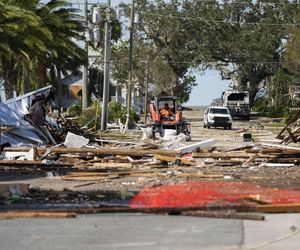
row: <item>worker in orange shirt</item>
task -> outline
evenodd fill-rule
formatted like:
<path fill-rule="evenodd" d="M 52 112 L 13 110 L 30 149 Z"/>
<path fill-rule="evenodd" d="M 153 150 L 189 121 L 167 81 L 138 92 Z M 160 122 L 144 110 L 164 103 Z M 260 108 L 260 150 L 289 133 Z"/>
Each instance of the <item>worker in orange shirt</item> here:
<path fill-rule="evenodd" d="M 174 114 L 168 105 L 168 103 L 165 103 L 164 108 L 160 110 L 160 114 L 162 117 L 163 118 L 168 119 L 172 116 L 174 115 Z"/>

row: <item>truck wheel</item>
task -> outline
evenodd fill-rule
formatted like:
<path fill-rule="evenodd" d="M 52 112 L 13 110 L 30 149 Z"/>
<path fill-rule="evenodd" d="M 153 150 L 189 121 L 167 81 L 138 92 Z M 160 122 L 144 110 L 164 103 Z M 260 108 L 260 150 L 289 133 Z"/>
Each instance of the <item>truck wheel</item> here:
<path fill-rule="evenodd" d="M 210 129 L 210 127 L 211 126 L 207 125 L 207 128 Z"/>
<path fill-rule="evenodd" d="M 231 130 L 232 129 L 232 125 L 228 125 L 228 129 Z"/>
<path fill-rule="evenodd" d="M 203 126 L 205 129 L 207 127 L 204 123 Z"/>

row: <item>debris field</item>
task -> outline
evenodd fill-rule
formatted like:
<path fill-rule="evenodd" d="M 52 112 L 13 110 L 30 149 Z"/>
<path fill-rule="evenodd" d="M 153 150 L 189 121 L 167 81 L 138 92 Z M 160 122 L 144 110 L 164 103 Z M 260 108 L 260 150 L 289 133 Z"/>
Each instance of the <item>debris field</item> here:
<path fill-rule="evenodd" d="M 109 213 L 118 212 L 135 213 L 139 212 L 206 217 L 250 219 L 263 220 L 263 212 L 300 212 L 300 206 L 300 148 L 298 144 L 298 117 L 281 131 L 277 140 L 270 141 L 242 142 L 231 147 L 221 145 L 213 138 L 186 142 L 184 137 L 176 136 L 171 140 L 142 140 L 116 139 L 111 139 L 109 133 L 104 136 L 90 133 L 64 118 L 59 118 L 63 123 L 54 126 L 44 122 L 38 123 L 39 118 L 31 114 L 31 120 L 21 120 L 23 116 L 13 115 L 20 123 L 13 123 L 11 114 L 16 111 L 5 102 L 1 107 L 13 112 L 1 116 L 0 203 L 0 218 L 39 217 L 72 218 L 81 213 Z M 283 137 L 284 132 L 288 134 Z"/>

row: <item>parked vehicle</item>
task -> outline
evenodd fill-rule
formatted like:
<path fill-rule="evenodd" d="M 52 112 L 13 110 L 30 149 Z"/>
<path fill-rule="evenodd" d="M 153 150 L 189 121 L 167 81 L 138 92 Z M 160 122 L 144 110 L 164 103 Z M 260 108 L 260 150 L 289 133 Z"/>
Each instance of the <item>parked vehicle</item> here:
<path fill-rule="evenodd" d="M 228 108 L 227 107 L 217 106 L 214 106 L 210 107 L 204 112 L 203 117 L 203 122 L 204 128 L 208 128 L 212 127 L 216 128 L 217 127 L 222 127 L 225 129 L 231 129 L 232 127 L 232 117 Z"/>
<path fill-rule="evenodd" d="M 250 116 L 249 95 L 248 91 L 226 90 L 228 91 L 223 92 L 222 97 L 222 102 L 223 106 L 228 108 L 229 109 L 232 116 L 233 117 L 237 117 L 249 120 Z"/>

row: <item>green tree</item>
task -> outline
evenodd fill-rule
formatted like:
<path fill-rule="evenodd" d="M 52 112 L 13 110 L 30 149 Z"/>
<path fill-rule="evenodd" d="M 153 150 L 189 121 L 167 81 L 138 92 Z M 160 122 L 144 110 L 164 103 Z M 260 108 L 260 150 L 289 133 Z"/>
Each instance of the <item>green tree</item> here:
<path fill-rule="evenodd" d="M 140 82 L 144 82 L 147 60 L 150 65 L 150 70 L 151 80 L 156 86 L 156 94 L 161 94 L 168 93 L 168 95 L 178 95 L 182 102 L 188 100 L 190 90 L 195 84 L 195 80 L 192 76 L 190 69 L 193 65 L 195 54 L 191 53 L 192 48 L 190 42 L 186 37 L 186 29 L 185 24 L 181 19 L 184 15 L 180 10 L 180 5 L 175 1 L 158 1 L 152 2 L 141 0 L 136 2 L 136 12 L 141 14 L 142 22 L 136 25 L 134 36 L 134 49 L 133 53 L 134 63 L 134 78 Z M 128 18 L 130 13 L 130 7 L 127 5 L 122 5 Z M 169 15 L 176 18 L 168 18 Z M 181 88 L 184 84 L 185 88 Z"/>
<path fill-rule="evenodd" d="M 8 1 L 3 0 L 0 4 L 0 54 L 1 74 L 4 80 L 4 84 L 7 98 L 11 98 L 13 94 L 13 90 L 17 90 L 17 84 L 21 82 L 21 79 L 27 78 L 34 68 L 29 63 L 32 59 L 33 55 L 45 52 L 47 49 L 43 41 L 45 39 L 51 39 L 51 34 L 40 26 L 41 22 L 40 18 L 29 9 L 25 9 L 19 6 L 19 1 Z"/>
<path fill-rule="evenodd" d="M 77 10 L 72 8 L 66 1 L 60 0 L 52 0 L 43 5 L 39 0 L 31 1 L 3 0 L 1 4 L 3 7 L 0 12 L 0 34 L 3 53 L 0 48 L 2 74 L 5 82 L 5 86 L 7 97 L 12 97 L 12 92 L 14 89 L 27 91 L 34 87 L 40 87 L 45 85 L 50 80 L 52 84 L 58 82 L 61 72 L 72 71 L 76 70 L 82 63 L 86 55 L 83 49 L 82 50 L 76 41 L 82 40 L 82 34 L 84 27 L 80 17 L 77 13 Z M 47 79 L 47 72 L 50 68 L 51 75 Z M 57 84 L 59 90 L 61 86 Z"/>

